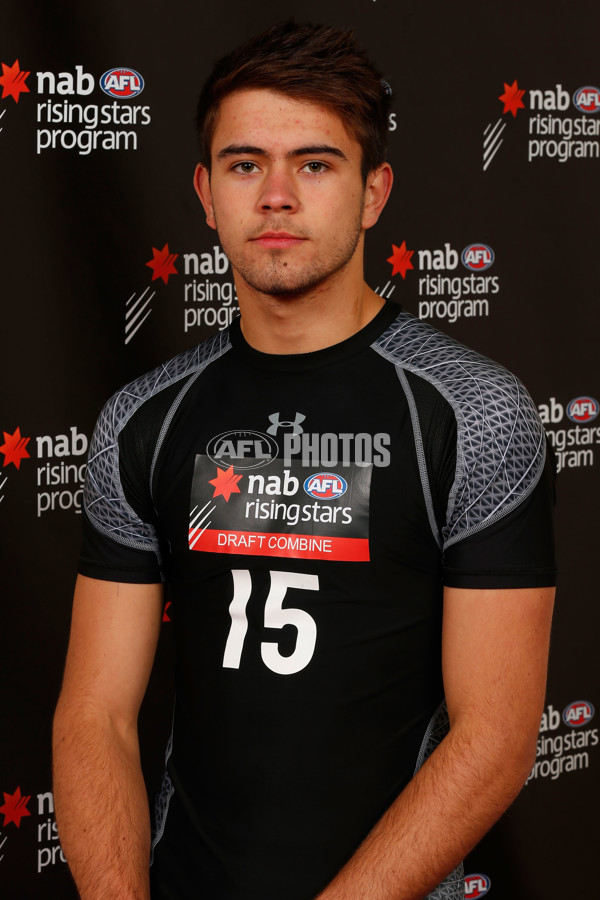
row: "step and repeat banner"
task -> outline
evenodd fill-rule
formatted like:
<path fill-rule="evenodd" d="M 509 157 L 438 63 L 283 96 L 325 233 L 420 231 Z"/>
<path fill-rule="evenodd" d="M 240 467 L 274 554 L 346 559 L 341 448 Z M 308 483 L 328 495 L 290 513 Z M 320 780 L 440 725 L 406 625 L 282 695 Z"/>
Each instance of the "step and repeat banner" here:
<path fill-rule="evenodd" d="M 205 221 L 191 183 L 197 155 L 194 130 L 195 98 L 214 61 L 245 38 L 286 17 L 353 26 L 391 86 L 394 103 L 388 126 L 395 185 L 388 207 L 367 240 L 366 279 L 379 293 L 513 370 L 529 387 L 558 458 L 557 530 L 560 577 L 547 697 L 533 770 L 517 802 L 466 861 L 466 898 L 559 900 L 591 896 L 596 877 L 600 680 L 597 663 L 600 617 L 592 562 L 597 548 L 600 469 L 599 263 L 600 69 L 597 41 L 600 13 L 595 2 L 539 5 L 417 3 L 413 0 L 223 1 L 219 5 L 106 0 L 101 4 L 23 0 L 0 13 L 0 166 L 1 292 L 0 521 L 2 532 L 0 811 L 0 893 L 7 898 L 75 898 L 54 821 L 50 752 L 51 721 L 62 677 L 80 538 L 82 486 L 91 431 L 102 403 L 118 386 L 228 325 L 238 310 L 231 266 Z M 157 785 L 170 723 L 172 649 L 168 603 L 158 655 L 141 719 L 143 763 L 149 791 Z"/>

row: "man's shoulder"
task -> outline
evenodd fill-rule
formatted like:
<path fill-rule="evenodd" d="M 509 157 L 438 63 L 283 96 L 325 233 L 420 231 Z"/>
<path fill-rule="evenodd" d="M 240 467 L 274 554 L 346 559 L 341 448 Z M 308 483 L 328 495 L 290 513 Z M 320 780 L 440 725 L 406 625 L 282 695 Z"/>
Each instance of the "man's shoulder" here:
<path fill-rule="evenodd" d="M 130 505 L 123 488 L 123 474 L 127 472 L 130 492 L 145 498 L 159 437 L 168 421 L 169 411 L 176 408 L 177 398 L 210 363 L 226 352 L 230 345 L 228 333 L 220 332 L 193 348 L 185 351 L 130 382 L 114 394 L 104 406 L 98 418 L 90 444 L 84 498 L 86 514 L 95 529 L 118 543 L 139 549 L 150 549 L 160 553 L 154 528 Z M 145 506 L 142 499 L 138 508 Z"/>
<path fill-rule="evenodd" d="M 225 330 L 217 333 L 194 347 L 180 353 L 130 382 L 112 396 L 113 401 L 126 408 L 150 398 L 176 384 L 199 374 L 211 363 L 230 348 L 229 331 Z"/>
<path fill-rule="evenodd" d="M 536 407 L 521 381 L 506 368 L 403 311 L 375 343 L 374 349 L 399 368 L 423 379 L 442 395 L 452 408 L 456 421 L 457 458 L 455 482 L 451 492 L 446 542 L 451 543 L 504 515 L 531 493 L 541 476 L 545 459 L 545 435 Z"/>
<path fill-rule="evenodd" d="M 521 380 L 502 365 L 463 344 L 403 310 L 372 347 L 389 361 L 407 371 L 419 376 L 437 389 L 452 406 L 459 423 L 472 417 L 493 409 L 500 420 L 525 415 L 538 419 L 537 412 Z"/>
<path fill-rule="evenodd" d="M 229 330 L 218 332 L 194 347 L 184 351 L 131 381 L 115 392 L 105 405 L 100 418 L 110 418 L 113 430 L 120 431 L 142 405 L 154 397 L 182 385 L 200 374 L 207 366 L 225 353 L 230 347 Z"/>
<path fill-rule="evenodd" d="M 479 373 L 502 379 L 508 377 L 511 381 L 516 378 L 504 366 L 468 347 L 449 335 L 437 329 L 429 323 L 417 318 L 405 310 L 401 310 L 398 315 L 373 345 L 374 349 L 390 361 L 442 387 L 447 386 L 449 390 L 456 390 L 456 382 L 473 379 Z"/>

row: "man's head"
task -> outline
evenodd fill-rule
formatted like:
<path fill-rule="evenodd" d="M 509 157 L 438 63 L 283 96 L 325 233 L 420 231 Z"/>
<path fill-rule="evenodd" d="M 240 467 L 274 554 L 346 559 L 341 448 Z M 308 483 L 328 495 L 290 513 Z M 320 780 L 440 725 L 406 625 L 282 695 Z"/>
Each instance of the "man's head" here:
<path fill-rule="evenodd" d="M 364 232 L 375 224 L 390 192 L 393 174 L 385 159 L 388 93 L 378 74 L 347 32 L 327 26 L 300 26 L 286 22 L 251 40 L 219 63 L 204 89 L 199 104 L 204 161 L 197 167 L 194 182 L 210 227 L 216 230 L 235 273 L 240 303 L 247 290 L 274 297 L 304 297 L 335 288 L 340 294 L 362 292 Z"/>
<path fill-rule="evenodd" d="M 278 92 L 293 99 L 312 103 L 326 108 L 337 115 L 360 146 L 362 152 L 361 169 L 363 180 L 385 161 L 387 143 L 390 90 L 364 52 L 358 46 L 351 32 L 328 25 L 301 25 L 288 21 L 274 26 L 236 49 L 218 62 L 203 89 L 198 102 L 197 121 L 203 163 L 210 171 L 212 143 L 220 105 L 224 98 L 238 90 L 259 89 Z"/>

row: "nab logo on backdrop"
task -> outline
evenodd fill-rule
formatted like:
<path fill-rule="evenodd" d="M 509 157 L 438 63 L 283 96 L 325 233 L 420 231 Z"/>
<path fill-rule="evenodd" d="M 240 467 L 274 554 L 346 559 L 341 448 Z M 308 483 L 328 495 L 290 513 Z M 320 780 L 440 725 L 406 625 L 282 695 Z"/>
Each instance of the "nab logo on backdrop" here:
<path fill-rule="evenodd" d="M 19 471 L 21 463 L 24 459 L 30 458 L 30 455 L 26 448 L 30 440 L 30 437 L 22 437 L 19 426 L 18 425 L 13 433 L 3 432 L 4 442 L 0 447 L 0 451 L 4 456 L 3 468 L 11 464 Z"/>
<path fill-rule="evenodd" d="M 556 397 L 550 397 L 549 402 L 538 405 L 538 410 L 550 441 L 554 449 L 558 473 L 567 468 L 591 468 L 595 462 L 595 447 L 600 444 L 600 427 L 595 422 L 600 412 L 600 403 L 588 393 L 574 398 L 567 404 L 559 403 Z"/>
<path fill-rule="evenodd" d="M 536 748 L 536 761 L 526 782 L 549 779 L 554 782 L 568 773 L 584 773 L 592 767 L 594 749 L 600 745 L 600 731 L 592 723 L 595 713 L 594 705 L 588 700 L 578 699 L 566 705 L 561 713 L 552 704 L 548 705 L 542 716 Z M 561 732 L 561 723 L 568 728 Z"/>
<path fill-rule="evenodd" d="M 528 112 L 526 141 L 521 140 L 527 149 L 527 161 L 551 160 L 561 163 L 595 160 L 600 159 L 600 117 L 594 118 L 600 110 L 600 87 L 587 85 L 575 89 L 572 93 L 560 83 L 544 88 L 526 89 L 520 88 L 516 79 L 510 84 L 504 81 L 504 92 L 497 98 L 503 105 L 502 117 L 494 123 L 489 123 L 484 131 L 483 150 L 483 170 L 487 170 L 498 152 L 508 133 L 511 141 L 517 139 L 506 129 L 511 120 L 503 118 L 510 114 L 514 121 L 521 109 Z"/>
<path fill-rule="evenodd" d="M 4 490 L 8 481 L 8 476 L 4 471 L 8 466 L 13 465 L 15 469 L 20 470 L 22 461 L 31 457 L 27 449 L 30 438 L 21 435 L 20 427 L 18 425 L 13 432 L 3 432 L 4 441 L 0 448 L 0 452 L 4 457 L 2 468 L 0 475 L 0 503 L 4 498 Z"/>
<path fill-rule="evenodd" d="M 0 808 L 0 812 L 4 817 L 4 827 L 11 823 L 20 828 L 22 818 L 31 815 L 27 807 L 31 797 L 22 794 L 19 785 L 12 794 L 3 792 L 4 802 Z"/>
<path fill-rule="evenodd" d="M 37 497 L 37 517 L 39 518 L 46 513 L 71 510 L 77 514 L 81 513 L 84 480 L 86 467 L 85 458 L 88 447 L 88 437 L 79 431 L 76 426 L 71 426 L 65 434 L 36 436 L 34 444 L 30 443 L 32 439 L 21 435 L 20 426 L 11 433 L 4 431 L 4 442 L 0 447 L 0 453 L 5 455 L 0 476 L 0 503 L 4 498 L 4 490 L 8 481 L 8 475 L 3 472 L 11 464 L 19 471 L 23 461 L 31 458 L 30 451 L 34 445 L 36 449 L 37 465 L 35 474 Z"/>
<path fill-rule="evenodd" d="M 18 786 L 12 793 L 3 792 L 4 802 L 0 808 L 0 812 L 4 817 L 3 827 L 6 828 L 6 834 L 0 831 L 0 848 L 3 852 L 0 856 L 1 862 L 5 850 L 12 849 L 8 841 L 14 834 L 13 829 L 7 826 L 12 825 L 20 830 L 25 818 L 26 824 L 23 829 L 22 840 L 31 842 L 37 843 L 37 875 L 41 875 L 48 869 L 60 864 L 66 864 L 66 859 L 61 847 L 54 812 L 54 801 L 52 791 L 37 793 L 37 811 L 33 800 L 33 810 L 28 809 L 32 796 L 23 794 Z M 28 827 L 31 820 L 34 816 L 35 828 Z M 21 860 L 26 858 L 21 849 Z"/>
<path fill-rule="evenodd" d="M 27 808 L 32 796 L 22 793 L 19 785 L 11 792 L 3 792 L 4 801 L 0 808 L 0 814 L 3 818 L 1 825 L 0 836 L 0 861 L 4 858 L 5 850 L 10 849 L 10 844 L 7 845 L 10 837 L 14 835 L 14 828 L 21 830 L 22 820 L 26 817 L 30 817 L 32 812 Z"/>
<path fill-rule="evenodd" d="M 465 876 L 465 897 L 468 900 L 473 900 L 484 896 L 491 890 L 491 882 L 488 876 L 480 873 Z"/>
<path fill-rule="evenodd" d="M 213 245 L 210 251 L 176 253 L 171 250 L 167 241 L 162 248 L 152 247 L 152 258 L 144 263 L 152 271 L 151 282 L 142 291 L 132 293 L 125 302 L 125 344 L 129 343 L 145 323 L 152 312 L 152 304 L 157 292 L 154 282 L 160 280 L 167 286 L 172 275 L 176 276 L 182 272 L 187 279 L 183 285 L 183 330 L 185 334 L 199 327 L 203 330 L 199 335 L 200 339 L 207 337 L 216 329 L 223 330 L 228 326 L 239 311 L 236 291 L 227 256 L 218 245 Z M 177 285 L 181 292 L 181 281 Z"/>
<path fill-rule="evenodd" d="M 467 244 L 460 253 L 449 242 L 445 242 L 443 247 L 413 250 L 408 248 L 405 239 L 399 245 L 392 244 L 392 255 L 386 259 L 392 266 L 392 279 L 399 274 L 404 281 L 410 270 L 417 270 L 420 274 L 418 280 L 418 318 L 426 320 L 435 319 L 454 324 L 459 318 L 488 317 L 490 313 L 490 298 L 500 292 L 500 279 L 498 275 L 486 274 L 495 262 L 495 255 L 491 246 L 480 241 Z M 389 299 L 396 286 L 390 279 L 382 290 L 375 289 L 384 299 Z M 468 274 L 460 274 L 459 263 L 466 269 Z"/>
<path fill-rule="evenodd" d="M 22 94 L 37 94 L 35 142 L 37 155 L 50 150 L 75 151 L 79 155 L 87 155 L 96 151 L 129 151 L 138 149 L 139 130 L 151 123 L 150 105 L 132 102 L 144 91 L 144 78 L 135 69 L 124 66 L 107 70 L 97 79 L 84 65 L 78 64 L 70 70 L 33 72 L 21 68 L 17 58 L 11 66 L 3 62 L 0 83 L 2 90 L 1 99 L 12 98 L 17 104 Z M 0 112 L 3 127 L 14 121 L 6 116 L 6 106 Z M 104 100 L 91 98 L 98 86 L 105 96 Z"/>
<path fill-rule="evenodd" d="M 27 80 L 30 74 L 30 71 L 21 70 L 18 59 L 10 66 L 2 62 L 2 74 L 0 77 L 0 85 L 2 88 L 1 100 L 11 96 L 15 103 L 19 102 L 21 93 L 30 93 L 30 89 L 27 84 Z M 5 110 L 3 110 L 0 117 L 4 115 Z"/>

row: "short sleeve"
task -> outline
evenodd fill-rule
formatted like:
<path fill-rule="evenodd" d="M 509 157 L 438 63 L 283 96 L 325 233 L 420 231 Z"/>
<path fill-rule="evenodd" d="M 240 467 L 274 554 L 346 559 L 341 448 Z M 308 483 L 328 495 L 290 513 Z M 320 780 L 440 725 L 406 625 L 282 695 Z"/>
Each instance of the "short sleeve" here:
<path fill-rule="evenodd" d="M 102 410 L 91 440 L 85 481 L 82 550 L 79 567 L 80 573 L 91 577 L 135 583 L 154 583 L 164 580 L 160 543 L 154 524 L 142 518 L 130 503 L 124 491 L 121 454 L 122 434 L 131 418 L 123 401 L 123 391 L 112 397 Z M 128 461 L 129 470 L 134 471 L 141 490 L 149 489 L 149 477 L 143 458 Z"/>
<path fill-rule="evenodd" d="M 533 491 L 510 512 L 490 525 L 450 545 L 444 552 L 443 561 L 444 583 L 450 587 L 477 589 L 508 589 L 553 586 L 556 582 L 556 566 L 553 521 L 555 476 L 552 458 L 548 452 L 542 473 Z"/>
<path fill-rule="evenodd" d="M 153 583 L 166 580 L 165 555 L 158 532 L 152 497 L 152 474 L 158 448 L 167 431 L 171 416 L 179 400 L 202 371 L 230 348 L 228 331 L 219 332 L 196 347 L 186 351 L 126 385 L 109 400 L 99 416 L 90 445 L 84 490 L 83 543 L 79 572 L 92 577 L 129 583 Z"/>
<path fill-rule="evenodd" d="M 523 587 L 549 585 L 555 582 L 553 527 L 553 470 L 544 430 L 534 403 L 519 379 L 503 367 L 403 311 L 375 345 L 375 349 L 401 372 L 414 374 L 411 382 L 422 439 L 426 471 L 421 470 L 426 497 L 435 515 L 429 517 L 443 555 L 445 582 L 448 586 L 479 587 Z M 426 393 L 414 377 L 426 381 L 445 401 L 456 426 L 451 429 L 449 412 L 434 413 L 440 427 L 432 427 L 426 420 L 436 408 L 432 401 L 425 405 Z M 454 477 L 449 485 L 450 460 L 454 463 Z"/>

